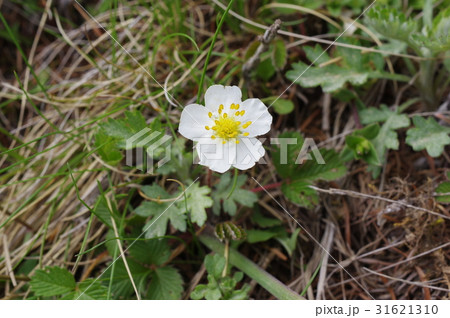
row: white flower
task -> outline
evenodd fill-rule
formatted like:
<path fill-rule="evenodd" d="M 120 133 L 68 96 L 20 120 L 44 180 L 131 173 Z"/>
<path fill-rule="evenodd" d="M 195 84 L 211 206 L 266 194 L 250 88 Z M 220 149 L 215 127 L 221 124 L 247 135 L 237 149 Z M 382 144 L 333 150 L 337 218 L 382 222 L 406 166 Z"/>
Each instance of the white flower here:
<path fill-rule="evenodd" d="M 197 141 L 196 147 L 201 165 L 207 166 L 212 170 L 222 173 L 229 170 L 231 166 L 241 170 L 250 169 L 264 155 L 265 151 L 260 141 L 254 137 L 267 133 L 271 128 L 272 118 L 266 106 L 259 99 L 253 98 L 242 101 L 242 93 L 238 86 L 213 85 L 205 92 L 205 106 L 194 104 L 186 106 L 182 112 L 178 131 L 186 138 Z"/>

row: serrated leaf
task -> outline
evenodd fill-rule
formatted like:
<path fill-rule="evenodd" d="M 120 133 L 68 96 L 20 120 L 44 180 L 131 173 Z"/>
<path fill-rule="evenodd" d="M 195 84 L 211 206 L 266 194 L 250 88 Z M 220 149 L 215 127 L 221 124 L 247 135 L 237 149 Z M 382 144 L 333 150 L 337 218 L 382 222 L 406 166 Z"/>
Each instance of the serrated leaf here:
<path fill-rule="evenodd" d="M 382 105 L 379 109 L 372 107 L 362 110 L 360 113 L 361 123 L 366 124 L 379 123 L 384 121 L 384 124 L 382 125 L 376 138 L 371 141 L 376 150 L 377 156 L 381 161 L 385 156 L 387 149 L 399 150 L 399 142 L 397 133 L 395 130 L 408 127 L 410 125 L 410 121 L 407 115 L 399 114 L 395 111 L 390 110 L 386 105 Z M 374 170 L 374 174 L 376 174 L 378 170 Z"/>
<path fill-rule="evenodd" d="M 230 197 L 228 197 L 233 181 L 230 173 L 228 172 L 221 175 L 219 183 L 214 187 L 214 191 L 212 193 L 212 197 L 214 201 L 213 207 L 213 211 L 216 215 L 220 214 L 220 210 L 221 204 L 225 212 L 232 216 L 236 214 L 237 208 L 237 203 L 247 207 L 252 207 L 258 199 L 256 194 L 248 190 L 242 189 L 247 180 L 247 176 L 243 175 L 238 175 L 236 186 L 233 192 Z"/>
<path fill-rule="evenodd" d="M 329 61 L 330 59 L 329 55 L 325 52 L 319 44 L 317 44 L 313 47 L 307 46 L 303 47 L 303 49 L 308 59 L 317 66 L 321 64 Z"/>
<path fill-rule="evenodd" d="M 109 279 L 110 278 L 112 269 L 114 268 L 114 274 L 112 278 L 112 296 L 116 299 L 130 299 L 134 294 L 134 290 L 130 280 L 129 276 L 122 259 L 120 258 L 115 262 L 114 266 L 109 267 L 102 276 Z M 127 262 L 134 281 L 139 292 L 145 291 L 149 276 L 152 272 L 152 270 L 136 262 L 130 258 L 127 258 Z"/>
<path fill-rule="evenodd" d="M 388 38 L 399 40 L 406 42 L 408 41 L 410 34 L 415 33 L 418 27 L 417 22 L 411 19 L 406 18 L 406 16 L 395 8 L 387 7 L 376 6 L 367 12 L 366 16 L 366 20 L 370 26 L 371 26 L 379 33 Z"/>
<path fill-rule="evenodd" d="M 273 42 L 272 60 L 275 67 L 280 70 L 283 69 L 286 63 L 287 57 L 287 52 L 286 47 L 283 40 L 279 39 Z"/>
<path fill-rule="evenodd" d="M 200 227 L 204 224 L 207 218 L 206 210 L 204 209 L 211 207 L 213 204 L 213 200 L 209 196 L 211 189 L 206 186 L 200 186 L 199 183 L 194 183 L 187 189 L 185 193 L 186 197 L 186 202 L 187 208 L 190 214 L 191 221 L 198 224 Z"/>
<path fill-rule="evenodd" d="M 439 125 L 434 118 L 430 117 L 426 120 L 423 117 L 417 116 L 413 118 L 413 123 L 415 127 L 408 130 L 407 132 L 406 143 L 410 145 L 415 151 L 426 149 L 429 155 L 433 157 L 437 157 L 441 155 L 444 150 L 445 146 L 450 144 L 450 139 L 449 135 L 450 131 L 450 128 Z"/>
<path fill-rule="evenodd" d="M 378 54 L 368 54 L 362 55 L 354 50 L 347 48 L 339 47 L 336 51 L 334 58 L 339 58 L 339 61 L 328 65 L 320 65 L 330 60 L 330 58 L 324 50 L 318 45 L 313 48 L 309 47 L 305 47 L 305 52 L 308 58 L 315 66 L 310 66 L 302 62 L 293 64 L 293 69 L 286 73 L 286 77 L 290 80 L 299 84 L 304 87 L 314 87 L 321 86 L 324 92 L 335 92 L 345 87 L 347 82 L 356 86 L 363 85 L 370 78 L 378 78 L 387 76 L 382 70 L 384 65 L 383 57 Z M 359 45 L 359 41 L 345 40 L 340 41 L 349 44 Z"/>
<path fill-rule="evenodd" d="M 141 263 L 148 265 L 154 265 L 158 266 L 162 265 L 167 262 L 171 254 L 170 247 L 166 239 L 151 239 L 153 240 L 141 241 L 136 241 L 129 249 L 129 253 L 133 258 Z"/>
<path fill-rule="evenodd" d="M 368 73 L 349 69 L 342 68 L 336 65 L 329 65 L 321 68 L 317 67 L 310 67 L 308 70 L 308 65 L 301 62 L 293 64 L 293 70 L 291 70 L 286 73 L 286 77 L 290 80 L 301 85 L 303 87 L 307 88 L 321 86 L 324 92 L 333 92 L 343 88 L 347 82 L 358 86 L 364 84 L 368 78 Z"/>
<path fill-rule="evenodd" d="M 103 133 L 108 136 L 118 139 L 121 148 L 125 148 L 125 140 L 132 137 L 135 134 L 147 127 L 145 120 L 141 112 L 137 111 L 125 111 L 125 118 L 115 119 L 109 118 L 107 122 L 100 124 Z"/>
<path fill-rule="evenodd" d="M 283 193 L 290 201 L 299 205 L 307 208 L 311 208 L 318 204 L 318 196 L 317 192 L 309 187 L 311 184 L 310 182 L 300 181 L 294 181 L 289 183 L 283 183 L 281 189 Z"/>
<path fill-rule="evenodd" d="M 296 132 L 286 132 L 278 135 L 280 146 L 275 147 L 272 158 L 276 169 L 279 175 L 284 178 L 290 178 L 296 168 L 295 163 L 303 145 L 304 141 L 303 136 Z M 285 151 L 282 149 L 286 149 Z"/>
<path fill-rule="evenodd" d="M 122 153 L 116 148 L 115 138 L 109 136 L 104 133 L 101 129 L 95 136 L 95 141 L 94 145 L 97 149 L 97 152 L 104 161 L 109 164 L 113 166 L 117 165 L 121 161 L 123 157 Z"/>
<path fill-rule="evenodd" d="M 76 285 L 75 279 L 72 274 L 68 271 L 66 269 L 54 266 L 55 267 L 48 267 L 44 270 L 38 270 L 37 269 L 30 282 L 30 285 L 33 292 L 38 296 L 46 297 L 60 295 L 71 292 L 75 289 Z"/>
<path fill-rule="evenodd" d="M 89 279 L 79 283 L 77 287 L 77 290 L 70 299 L 79 300 L 103 300 L 107 299 L 107 291 L 108 291 L 107 287 L 103 285 L 98 281 L 91 279 Z"/>
<path fill-rule="evenodd" d="M 180 206 L 179 201 L 183 200 L 180 199 L 176 202 L 171 201 L 169 202 L 162 202 L 146 201 L 136 208 L 135 213 L 138 215 L 145 217 L 151 217 L 148 223 L 143 228 L 146 238 L 151 238 L 163 236 L 166 234 L 168 221 L 170 220 L 171 224 L 174 228 L 184 232 L 186 229 L 186 217 L 184 208 Z M 157 184 L 142 187 L 142 190 L 147 197 L 157 200 L 160 199 L 166 199 L 171 198 L 169 194 Z M 176 198 L 177 193 L 172 196 Z"/>
<path fill-rule="evenodd" d="M 144 201 L 140 206 L 136 208 L 135 213 L 141 216 L 152 217 L 149 222 L 144 225 L 143 229 L 146 238 L 151 238 L 164 236 L 166 234 L 168 222 L 170 220 L 172 226 L 177 229 L 183 232 L 186 230 L 186 218 L 185 211 L 179 208 L 178 205 L 172 202 L 165 202 L 161 203 Z"/>
<path fill-rule="evenodd" d="M 151 275 L 152 279 L 149 286 L 148 296 L 147 294 L 148 299 L 157 300 L 176 300 L 180 299 L 183 291 L 183 280 L 181 276 L 175 268 L 168 266 L 161 268 L 156 268 Z"/>

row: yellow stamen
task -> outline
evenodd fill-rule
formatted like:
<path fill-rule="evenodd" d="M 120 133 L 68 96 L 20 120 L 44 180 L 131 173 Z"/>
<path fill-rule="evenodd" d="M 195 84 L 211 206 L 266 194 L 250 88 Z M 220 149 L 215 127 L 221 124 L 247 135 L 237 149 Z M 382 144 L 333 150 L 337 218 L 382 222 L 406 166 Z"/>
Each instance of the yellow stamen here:
<path fill-rule="evenodd" d="M 237 110 L 235 113 L 235 116 L 239 116 L 240 114 L 239 110 L 238 112 Z"/>
<path fill-rule="evenodd" d="M 209 112 L 208 114 L 209 118 L 211 118 L 213 114 L 211 113 L 213 112 Z"/>
<path fill-rule="evenodd" d="M 219 115 L 220 114 L 222 113 L 222 109 L 220 107 L 218 110 Z"/>
<path fill-rule="evenodd" d="M 219 121 L 217 120 L 215 120 L 215 124 L 218 125 L 219 125 Z"/>
<path fill-rule="evenodd" d="M 207 130 L 209 130 L 211 129 L 207 126 L 205 126 L 206 131 Z"/>
<path fill-rule="evenodd" d="M 237 109 L 235 110 L 239 109 L 240 105 L 238 104 L 236 104 L 234 109 Z"/>
<path fill-rule="evenodd" d="M 233 103 L 230 105 L 230 109 L 235 109 L 235 104 Z"/>
<path fill-rule="evenodd" d="M 226 140 L 224 140 L 223 139 L 222 144 L 226 144 Z"/>
<path fill-rule="evenodd" d="M 248 132 L 244 132 L 243 135 L 244 136 L 248 136 L 250 134 Z"/>
<path fill-rule="evenodd" d="M 223 116 L 223 118 L 227 118 L 228 117 L 227 113 L 224 113 Z"/>
<path fill-rule="evenodd" d="M 211 138 L 212 139 L 214 140 L 216 137 L 215 135 L 212 135 Z"/>
<path fill-rule="evenodd" d="M 235 144 L 239 144 L 239 140 L 234 141 L 237 143 Z"/>
<path fill-rule="evenodd" d="M 253 122 L 249 121 L 247 122 L 243 125 L 243 127 L 244 129 L 251 125 L 252 123 Z"/>
<path fill-rule="evenodd" d="M 241 110 L 243 111 L 240 111 L 240 115 L 243 116 L 245 114 L 245 110 Z"/>
<path fill-rule="evenodd" d="M 214 126 L 210 128 L 213 130 L 216 130 L 217 128 L 218 127 Z"/>

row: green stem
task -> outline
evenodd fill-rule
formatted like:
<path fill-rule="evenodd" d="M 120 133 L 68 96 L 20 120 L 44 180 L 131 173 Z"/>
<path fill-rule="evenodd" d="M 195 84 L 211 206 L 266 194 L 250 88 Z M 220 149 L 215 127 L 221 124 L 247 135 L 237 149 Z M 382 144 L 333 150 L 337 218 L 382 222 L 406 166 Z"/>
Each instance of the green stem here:
<path fill-rule="evenodd" d="M 229 241 L 227 238 L 225 241 L 224 255 L 225 259 L 225 266 L 222 275 L 222 277 L 226 277 L 227 276 L 229 260 Z"/>
<path fill-rule="evenodd" d="M 231 247 L 229 250 L 229 263 L 243 272 L 258 283 L 271 294 L 281 300 L 303 300 L 305 299 L 293 291 L 277 279 L 262 269 L 250 260 Z M 206 234 L 202 234 L 198 238 L 203 244 L 213 251 L 219 254 L 224 254 L 225 246 L 218 240 Z"/>
<path fill-rule="evenodd" d="M 234 173 L 234 175 L 232 187 L 226 199 L 229 199 L 233 193 L 235 189 L 237 184 L 238 174 L 238 170 L 239 169 L 235 168 Z"/>
<path fill-rule="evenodd" d="M 233 4 L 234 0 L 230 0 L 230 1 L 223 15 L 220 20 L 215 33 L 212 39 L 206 58 L 204 66 L 199 85 L 197 99 L 197 103 L 201 103 L 200 102 L 202 91 L 204 80 L 211 55 L 214 46 L 222 25 L 228 12 Z"/>
<path fill-rule="evenodd" d="M 421 96 L 423 100 L 426 104 L 429 111 L 435 110 L 437 106 L 437 103 L 434 86 L 434 80 L 435 66 L 436 64 L 434 60 L 425 60 L 420 62 L 419 88 L 420 90 Z"/>

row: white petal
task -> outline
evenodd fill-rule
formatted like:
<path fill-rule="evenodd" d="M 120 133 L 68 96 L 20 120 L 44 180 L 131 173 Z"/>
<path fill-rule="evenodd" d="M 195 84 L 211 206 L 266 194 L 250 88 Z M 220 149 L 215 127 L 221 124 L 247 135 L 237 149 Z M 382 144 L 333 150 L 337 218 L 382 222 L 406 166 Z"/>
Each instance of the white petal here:
<path fill-rule="evenodd" d="M 243 124 L 249 121 L 252 122 L 250 126 L 243 131 L 248 132 L 250 137 L 266 134 L 270 130 L 272 122 L 272 117 L 268 110 L 267 106 L 260 100 L 255 98 L 245 100 L 242 104 L 242 109 L 245 109 L 245 114 L 241 120 Z"/>
<path fill-rule="evenodd" d="M 208 113 L 210 111 L 203 106 L 196 104 L 191 104 L 184 108 L 181 115 L 180 122 L 178 130 L 185 138 L 192 139 L 208 136 L 212 134 L 211 130 L 206 130 L 205 126 L 209 126 L 209 127 L 213 125 L 213 121 L 209 118 Z"/>
<path fill-rule="evenodd" d="M 209 167 L 212 170 L 221 173 L 223 173 L 229 170 L 234 160 L 235 146 L 229 142 L 224 144 L 219 140 L 213 140 L 210 138 L 199 138 L 197 140 L 196 149 L 200 160 L 199 164 Z"/>
<path fill-rule="evenodd" d="M 261 143 L 258 139 L 254 138 L 241 138 L 240 142 L 237 146 L 236 153 L 236 161 L 233 166 L 241 170 L 245 170 L 250 168 L 254 166 L 256 162 L 258 162 L 260 158 L 264 156 L 265 150 Z"/>
<path fill-rule="evenodd" d="M 239 87 L 235 86 L 211 85 L 207 90 L 205 94 L 205 106 L 209 109 L 216 112 L 218 108 L 221 104 L 224 105 L 224 110 L 227 111 L 229 110 L 229 106 L 233 103 L 237 104 L 241 104 L 242 93 Z"/>

